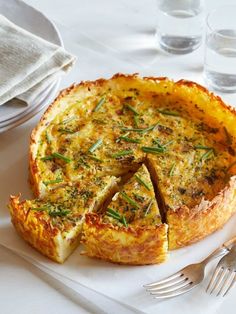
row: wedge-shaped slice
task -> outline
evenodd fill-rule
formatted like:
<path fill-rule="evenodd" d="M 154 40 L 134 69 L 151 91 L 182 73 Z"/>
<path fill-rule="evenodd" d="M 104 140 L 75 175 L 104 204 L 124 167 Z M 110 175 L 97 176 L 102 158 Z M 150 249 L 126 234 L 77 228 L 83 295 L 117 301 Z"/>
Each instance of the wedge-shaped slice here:
<path fill-rule="evenodd" d="M 85 246 L 85 255 L 102 259 L 117 263 L 126 264 L 139 265 L 161 263 L 166 259 L 167 251 L 167 225 L 161 223 L 161 219 L 150 176 L 146 167 L 143 164 L 134 175 L 113 198 L 103 215 L 99 215 L 95 213 L 87 214 L 83 228 L 83 234 L 82 241 Z"/>
<path fill-rule="evenodd" d="M 112 192 L 116 185 L 117 179 L 113 177 L 103 177 L 88 181 L 72 186 L 68 186 L 59 188 L 55 187 L 54 191 L 52 190 L 51 195 L 44 199 L 27 200 L 20 202 L 19 196 L 11 196 L 10 201 L 10 211 L 13 224 L 20 235 L 31 245 L 44 255 L 59 263 L 63 263 L 65 260 L 79 244 L 82 226 L 85 214 L 86 213 L 100 206 Z"/>

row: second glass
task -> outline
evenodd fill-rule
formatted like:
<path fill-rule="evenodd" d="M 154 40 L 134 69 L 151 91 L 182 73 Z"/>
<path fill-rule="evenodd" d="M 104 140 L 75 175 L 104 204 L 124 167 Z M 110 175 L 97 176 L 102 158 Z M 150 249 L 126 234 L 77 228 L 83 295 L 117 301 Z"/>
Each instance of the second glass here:
<path fill-rule="evenodd" d="M 204 22 L 204 8 L 203 1 L 199 0 L 157 0 L 157 26 L 156 35 L 161 48 L 166 51 L 170 53 L 177 54 L 184 54 L 192 52 L 200 46 L 202 39 L 203 30 Z"/>

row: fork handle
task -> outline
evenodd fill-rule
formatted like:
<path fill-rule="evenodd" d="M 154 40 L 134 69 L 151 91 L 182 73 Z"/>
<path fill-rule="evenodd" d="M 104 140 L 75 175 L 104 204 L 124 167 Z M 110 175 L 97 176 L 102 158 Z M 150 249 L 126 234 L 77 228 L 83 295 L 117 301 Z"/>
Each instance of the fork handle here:
<path fill-rule="evenodd" d="M 227 253 L 232 247 L 236 242 L 236 236 L 234 236 L 234 237 L 224 243 L 218 248 L 214 251 L 206 258 L 201 262 L 206 265 L 209 262 L 213 259 L 223 255 Z"/>
<path fill-rule="evenodd" d="M 232 247 L 235 243 L 236 245 L 236 236 L 233 237 L 233 238 L 227 241 L 222 245 L 225 247 L 227 248 L 225 249 L 231 250 Z"/>

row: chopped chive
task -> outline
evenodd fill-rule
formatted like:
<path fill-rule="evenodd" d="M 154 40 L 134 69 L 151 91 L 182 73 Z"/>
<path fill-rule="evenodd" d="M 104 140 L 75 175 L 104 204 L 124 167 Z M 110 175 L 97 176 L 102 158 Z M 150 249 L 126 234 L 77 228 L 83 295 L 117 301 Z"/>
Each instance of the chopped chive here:
<path fill-rule="evenodd" d="M 44 161 L 50 160 L 54 159 L 54 156 L 52 155 L 47 155 L 49 156 L 42 157 L 41 160 Z"/>
<path fill-rule="evenodd" d="M 107 208 L 107 213 L 109 213 L 115 215 L 120 218 L 120 214 L 111 208 Z"/>
<path fill-rule="evenodd" d="M 127 108 L 131 111 L 136 115 L 140 115 L 139 114 L 136 110 L 135 108 L 128 104 L 125 104 L 126 109 Z"/>
<path fill-rule="evenodd" d="M 163 153 L 167 150 L 163 147 L 141 147 L 142 151 L 147 152 L 145 153 L 149 153 L 156 154 Z"/>
<path fill-rule="evenodd" d="M 100 159 L 95 156 L 91 155 L 88 155 L 89 158 L 93 159 L 93 160 L 98 162 L 102 162 L 103 160 Z"/>
<path fill-rule="evenodd" d="M 122 151 L 121 151 L 111 155 L 112 158 L 116 158 L 128 155 L 133 154 L 133 151 L 131 150 L 124 150 Z"/>
<path fill-rule="evenodd" d="M 70 117 L 62 121 L 60 124 L 64 124 L 72 121 L 77 118 L 74 116 L 72 117 Z"/>
<path fill-rule="evenodd" d="M 236 166 L 236 161 L 235 161 L 231 163 L 226 170 L 227 173 L 235 164 Z"/>
<path fill-rule="evenodd" d="M 134 143 L 141 143 L 141 141 L 142 140 L 129 138 L 125 136 L 121 136 L 118 138 L 127 142 Z"/>
<path fill-rule="evenodd" d="M 125 216 L 122 216 L 121 221 L 120 219 L 121 224 L 122 222 L 124 226 L 127 227 L 128 227 L 128 226 Z"/>
<path fill-rule="evenodd" d="M 116 143 L 120 142 L 121 140 L 121 136 L 116 139 Z M 126 137 L 130 134 L 129 133 L 128 131 L 125 135 L 122 136 Z"/>
<path fill-rule="evenodd" d="M 48 132 L 46 130 L 46 135 L 45 133 L 47 142 L 49 145 L 51 142 L 51 138 L 49 136 Z"/>
<path fill-rule="evenodd" d="M 149 185 L 141 178 L 137 175 L 134 176 L 138 182 L 139 183 L 145 187 L 146 189 L 150 191 L 151 189 Z"/>
<path fill-rule="evenodd" d="M 124 192 L 120 192 L 120 193 L 124 200 L 125 200 L 130 204 L 136 208 L 140 208 L 139 204 L 138 204 L 133 200 Z"/>
<path fill-rule="evenodd" d="M 52 211 L 52 210 L 47 213 L 52 217 L 58 217 L 56 216 L 60 217 L 63 217 L 69 214 L 70 212 L 70 210 L 60 210 Z"/>
<path fill-rule="evenodd" d="M 92 153 L 102 144 L 103 140 L 102 139 L 98 139 L 88 150 L 91 154 Z"/>
<path fill-rule="evenodd" d="M 115 211 L 111 208 L 107 208 L 106 215 L 113 218 L 117 220 L 123 224 L 126 226 L 124 227 L 128 227 L 128 225 L 124 216 L 122 214 L 122 216 L 117 212 Z"/>
<path fill-rule="evenodd" d="M 56 152 L 51 155 L 55 158 L 56 158 L 60 159 L 66 162 L 66 163 L 70 163 L 71 161 L 71 159 L 57 152 Z"/>
<path fill-rule="evenodd" d="M 43 181 L 43 184 L 47 186 L 48 185 L 62 182 L 63 180 L 58 178 L 58 179 L 46 181 Z"/>
<path fill-rule="evenodd" d="M 71 130 L 66 128 L 60 128 L 59 127 L 58 132 L 66 134 L 72 134 L 76 132 L 76 131 Z"/>
<path fill-rule="evenodd" d="M 139 122 L 139 117 L 136 115 L 133 116 L 134 121 L 134 125 L 138 128 Z"/>
<path fill-rule="evenodd" d="M 161 147 L 165 147 L 173 143 L 174 141 L 175 140 L 171 140 L 166 143 L 161 145 L 163 146 Z"/>
<path fill-rule="evenodd" d="M 171 167 L 169 172 L 169 176 L 173 176 L 174 174 L 174 172 L 176 165 L 174 162 Z"/>
<path fill-rule="evenodd" d="M 158 109 L 158 112 L 164 115 L 177 116 L 179 116 L 179 113 L 174 111 L 171 111 L 163 109 Z"/>
<path fill-rule="evenodd" d="M 31 210 L 38 211 L 44 211 L 48 210 L 48 207 L 44 206 L 36 208 L 31 208 Z"/>
<path fill-rule="evenodd" d="M 145 218 L 146 216 L 149 212 L 152 206 L 154 201 L 152 199 L 149 203 L 147 208 L 144 214 Z"/>
<path fill-rule="evenodd" d="M 158 123 L 156 124 L 146 128 L 130 128 L 122 127 L 121 130 L 123 131 L 130 132 L 145 133 L 149 131 L 151 131 L 155 129 L 156 126 L 157 128 Z"/>
<path fill-rule="evenodd" d="M 231 136 L 226 128 L 227 127 L 223 127 L 225 133 L 226 139 L 226 143 L 229 145 L 233 144 L 232 143 L 232 136 Z"/>
<path fill-rule="evenodd" d="M 212 149 L 208 150 L 207 151 L 207 152 L 202 155 L 200 159 L 200 161 L 204 161 L 204 160 L 208 159 L 209 156 L 213 153 L 214 153 L 214 150 Z"/>
<path fill-rule="evenodd" d="M 105 97 L 102 97 L 97 104 L 93 111 L 96 112 L 97 112 L 104 103 L 105 101 Z"/>
<path fill-rule="evenodd" d="M 78 161 L 78 164 L 81 165 L 85 166 L 86 168 L 90 168 L 89 164 L 83 159 L 85 158 L 80 157 Z"/>
<path fill-rule="evenodd" d="M 213 150 L 213 148 L 207 146 L 201 145 L 197 145 L 193 147 L 196 149 L 209 150 Z"/>

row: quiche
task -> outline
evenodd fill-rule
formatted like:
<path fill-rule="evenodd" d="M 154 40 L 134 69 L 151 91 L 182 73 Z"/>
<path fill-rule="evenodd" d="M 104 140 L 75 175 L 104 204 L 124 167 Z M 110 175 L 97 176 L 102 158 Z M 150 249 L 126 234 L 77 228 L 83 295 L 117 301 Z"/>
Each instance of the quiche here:
<path fill-rule="evenodd" d="M 82 241 L 85 246 L 85 250 L 84 254 L 91 257 L 95 257 L 122 264 L 150 264 L 163 262 L 166 258 L 168 246 L 167 241 L 167 224 L 162 224 L 160 214 L 149 172 L 144 164 L 138 170 L 120 190 L 114 196 L 111 202 L 102 213 L 94 213 L 86 214 L 85 222 L 83 226 L 83 236 Z"/>
<path fill-rule="evenodd" d="M 236 166 L 235 147 L 236 131 L 235 127 L 236 117 L 235 110 L 201 86 L 195 83 L 183 80 L 176 82 L 163 77 L 157 78 L 117 74 L 110 79 L 84 82 L 72 86 L 61 92 L 57 99 L 51 104 L 32 133 L 30 145 L 30 180 L 36 200 L 19 202 L 19 197 L 11 197 L 10 210 L 13 223 L 23 238 L 42 253 L 59 262 L 63 262 L 78 243 L 82 232 L 87 254 L 115 262 L 131 264 L 144 264 L 162 262 L 166 254 L 166 232 L 168 237 L 169 250 L 188 245 L 201 239 L 222 227 L 236 210 Z M 133 185 L 136 171 L 143 171 L 143 175 L 150 182 L 145 166 L 148 168 L 156 193 L 157 205 L 153 205 L 149 218 L 138 218 L 143 209 L 141 205 L 133 220 L 129 221 L 132 210 L 124 211 L 122 193 L 128 189 L 133 199 Z M 124 222 L 106 214 L 109 208 L 115 211 L 117 217 L 125 218 Z M 52 217 L 49 213 L 57 212 L 63 207 L 63 216 Z M 115 238 L 117 242 L 116 252 L 109 252 Z M 71 199 L 68 195 L 70 189 L 78 191 Z M 142 193 L 144 187 L 139 185 L 137 194 Z M 84 195 L 89 195 L 89 202 L 83 202 Z M 117 200 L 110 201 L 118 190 Z M 152 233 L 152 241 L 147 246 L 148 238 Z M 104 238 L 107 246 L 99 246 Z M 46 236 L 48 229 L 53 236 Z M 155 254 L 149 251 L 157 247 Z M 73 224 L 69 222 L 72 218 L 76 220 Z M 36 211 L 40 207 L 48 209 Z M 76 221 L 77 214 L 82 217 Z"/>

